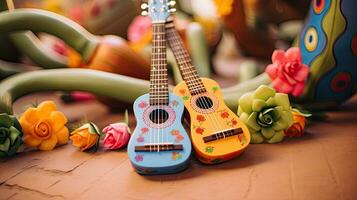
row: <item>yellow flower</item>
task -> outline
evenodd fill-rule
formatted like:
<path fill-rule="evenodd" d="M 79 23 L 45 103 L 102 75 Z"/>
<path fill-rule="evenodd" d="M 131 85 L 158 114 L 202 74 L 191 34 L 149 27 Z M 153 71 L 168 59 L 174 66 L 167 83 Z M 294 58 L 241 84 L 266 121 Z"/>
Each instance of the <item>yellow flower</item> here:
<path fill-rule="evenodd" d="M 293 121 L 294 121 L 293 125 L 288 128 L 289 129 L 284 130 L 285 135 L 289 137 L 300 137 L 304 135 L 304 131 L 306 124 L 306 120 L 305 116 L 304 116 L 298 112 L 294 111 L 292 112 L 293 116 Z"/>
<path fill-rule="evenodd" d="M 63 144 L 67 143 L 69 135 L 68 128 L 64 125 L 67 123 L 67 119 L 62 112 L 57 111 L 56 104 L 52 101 L 45 101 L 40 104 L 37 108 L 31 108 L 27 109 L 21 117 L 19 121 L 23 130 L 24 136 L 24 141 L 27 146 L 32 147 L 36 147 L 41 150 L 51 150 L 58 144 Z"/>
<path fill-rule="evenodd" d="M 86 124 L 85 124 L 79 128 L 70 133 L 70 139 L 72 140 L 72 144 L 77 147 L 80 148 L 81 151 L 84 151 L 89 149 L 93 147 L 97 144 L 101 134 L 97 127 L 92 123 L 88 123 Z"/>

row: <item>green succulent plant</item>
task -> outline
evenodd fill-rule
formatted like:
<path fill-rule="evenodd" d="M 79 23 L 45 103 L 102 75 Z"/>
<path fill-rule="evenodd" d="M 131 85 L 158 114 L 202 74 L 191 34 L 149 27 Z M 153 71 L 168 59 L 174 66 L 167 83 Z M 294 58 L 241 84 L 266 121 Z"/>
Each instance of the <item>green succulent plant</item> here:
<path fill-rule="evenodd" d="M 0 114 L 0 158 L 2 157 L 6 157 L 14 155 L 22 144 L 23 144 L 22 135 L 23 137 L 21 126 L 18 121 L 15 117 L 4 113 Z"/>
<path fill-rule="evenodd" d="M 239 100 L 238 115 L 241 120 L 246 124 L 250 132 L 251 136 L 251 143 L 264 143 L 262 142 L 274 143 L 281 142 L 284 138 L 284 132 L 282 132 L 293 124 L 293 119 L 292 112 L 289 100 L 288 95 L 283 93 L 276 93 L 276 91 L 268 86 L 263 85 L 258 88 L 252 93 L 247 93 L 242 96 Z"/>

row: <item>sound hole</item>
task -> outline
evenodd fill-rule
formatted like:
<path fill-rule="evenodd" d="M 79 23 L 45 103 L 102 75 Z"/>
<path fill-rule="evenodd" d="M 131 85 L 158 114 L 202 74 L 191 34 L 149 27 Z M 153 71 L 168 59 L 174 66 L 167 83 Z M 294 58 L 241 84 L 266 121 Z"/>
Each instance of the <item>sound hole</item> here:
<path fill-rule="evenodd" d="M 196 103 L 197 107 L 198 107 L 202 109 L 208 109 L 212 107 L 213 106 L 213 102 L 209 97 L 205 96 L 200 96 L 202 97 L 197 98 Z"/>
<path fill-rule="evenodd" d="M 169 116 L 169 115 L 165 110 L 161 109 L 157 109 L 153 110 L 150 114 L 150 116 L 149 116 L 151 121 L 156 124 L 161 124 L 167 121 L 167 120 Z"/>

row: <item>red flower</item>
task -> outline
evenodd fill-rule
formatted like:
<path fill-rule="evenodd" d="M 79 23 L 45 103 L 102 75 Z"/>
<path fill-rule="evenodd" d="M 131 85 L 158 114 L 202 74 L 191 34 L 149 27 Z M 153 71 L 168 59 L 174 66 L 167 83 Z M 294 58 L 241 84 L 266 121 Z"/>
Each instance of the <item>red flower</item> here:
<path fill-rule="evenodd" d="M 202 115 L 197 115 L 197 117 L 196 118 L 198 122 L 202 122 L 206 120 L 204 116 Z"/>
<path fill-rule="evenodd" d="M 300 137 L 304 135 L 304 131 L 306 124 L 306 118 L 304 116 L 297 112 L 293 112 L 293 116 L 294 122 L 292 126 L 285 130 L 284 131 L 285 136 L 292 137 Z"/>
<path fill-rule="evenodd" d="M 272 64 L 268 65 L 265 71 L 269 76 L 272 80 L 272 84 L 275 89 L 279 92 L 290 94 L 294 96 L 298 96 L 302 94 L 304 89 L 305 80 L 309 73 L 309 69 L 306 65 L 302 63 L 301 53 L 299 48 L 294 47 L 289 49 L 285 52 L 282 50 L 275 50 L 272 56 Z"/>
<path fill-rule="evenodd" d="M 195 132 L 202 135 L 202 134 L 204 131 L 204 129 L 200 127 L 199 127 L 195 129 Z"/>
<path fill-rule="evenodd" d="M 225 111 L 221 113 L 221 117 L 224 118 L 228 118 L 229 117 L 229 113 Z"/>
<path fill-rule="evenodd" d="M 141 133 L 143 133 L 143 134 L 148 132 L 150 130 L 146 127 L 142 128 L 141 129 Z"/>
<path fill-rule="evenodd" d="M 238 122 L 236 121 L 238 120 L 232 119 L 231 121 L 233 125 L 237 125 Z"/>

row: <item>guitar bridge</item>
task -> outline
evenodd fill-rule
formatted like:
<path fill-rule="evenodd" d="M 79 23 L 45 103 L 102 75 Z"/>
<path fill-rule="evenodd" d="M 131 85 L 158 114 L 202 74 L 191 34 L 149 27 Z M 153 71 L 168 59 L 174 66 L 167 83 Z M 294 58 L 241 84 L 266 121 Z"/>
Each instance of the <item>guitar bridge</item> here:
<path fill-rule="evenodd" d="M 235 128 L 237 129 L 232 129 L 223 131 L 221 132 L 217 132 L 211 135 L 203 137 L 204 142 L 207 143 L 209 142 L 218 140 L 237 135 L 243 133 L 243 130 L 240 128 Z"/>
<path fill-rule="evenodd" d="M 151 144 L 146 144 L 142 146 L 135 146 L 135 152 L 151 152 L 168 151 L 183 150 L 183 146 L 182 144 L 164 143 L 155 144 L 153 143 L 149 143 Z"/>

